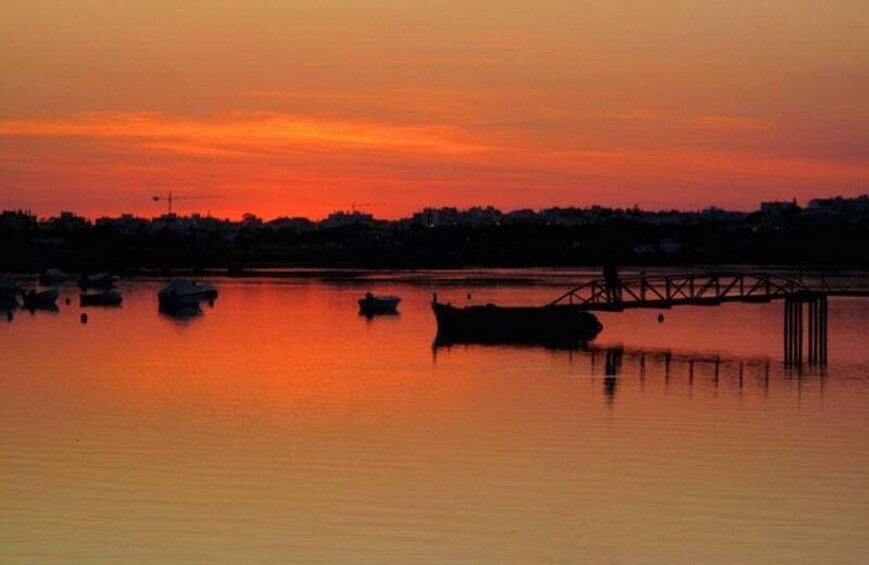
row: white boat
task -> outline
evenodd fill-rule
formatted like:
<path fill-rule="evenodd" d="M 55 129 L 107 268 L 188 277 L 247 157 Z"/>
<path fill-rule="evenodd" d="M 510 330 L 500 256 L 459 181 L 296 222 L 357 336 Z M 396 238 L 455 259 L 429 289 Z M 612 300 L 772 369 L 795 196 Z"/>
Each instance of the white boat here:
<path fill-rule="evenodd" d="M 56 268 L 49 268 L 40 275 L 39 280 L 39 284 L 43 286 L 51 286 L 63 283 L 69 279 L 68 275 Z"/>
<path fill-rule="evenodd" d="M 172 308 L 176 307 L 196 305 L 205 298 L 203 288 L 188 280 L 184 279 L 178 279 L 172 281 L 158 293 L 159 303 L 162 308 Z"/>
<path fill-rule="evenodd" d="M 218 296 L 218 291 L 216 286 L 210 283 L 197 282 L 193 283 L 202 290 L 202 298 L 206 300 L 215 300 Z"/>
<path fill-rule="evenodd" d="M 105 272 L 99 272 L 82 276 L 79 284 L 82 289 L 94 288 L 111 289 L 116 283 L 120 281 L 120 277 L 114 276 Z"/>
<path fill-rule="evenodd" d="M 402 298 L 392 295 L 376 296 L 369 292 L 362 298 L 357 301 L 361 312 L 367 314 L 395 313 Z"/>

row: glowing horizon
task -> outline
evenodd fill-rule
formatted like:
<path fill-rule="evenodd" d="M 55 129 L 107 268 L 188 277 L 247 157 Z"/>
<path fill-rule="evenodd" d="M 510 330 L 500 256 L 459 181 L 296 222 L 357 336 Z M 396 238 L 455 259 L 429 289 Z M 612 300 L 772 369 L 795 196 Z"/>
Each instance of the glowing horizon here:
<path fill-rule="evenodd" d="M 371 1 L 263 2 L 253 6 L 192 2 L 176 5 L 153 1 L 123 7 L 107 0 L 89 3 L 13 1 L 0 25 L 0 69 L 0 209 L 25 208 L 45 217 L 66 209 L 92 217 L 127 212 L 149 217 L 164 210 L 149 197 L 166 191 L 214 198 L 178 205 L 178 211 L 237 218 L 247 211 L 263 217 L 292 216 L 321 217 L 366 201 L 365 211 L 384 218 L 405 217 L 425 207 L 492 205 L 504 210 L 587 205 L 693 210 L 710 206 L 753 211 L 761 201 L 861 195 L 869 186 L 869 57 L 868 7 L 856 1 L 755 3 L 741 0 L 717 7 L 676 0 L 601 3 L 552 0 L 536 3 L 446 0 L 427 6 L 388 6 Z"/>

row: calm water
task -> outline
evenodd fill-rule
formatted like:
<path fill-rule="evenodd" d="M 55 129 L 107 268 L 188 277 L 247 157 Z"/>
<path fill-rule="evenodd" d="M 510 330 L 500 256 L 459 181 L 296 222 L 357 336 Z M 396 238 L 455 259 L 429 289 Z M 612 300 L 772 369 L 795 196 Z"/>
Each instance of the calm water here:
<path fill-rule="evenodd" d="M 830 365 L 825 369 L 786 370 L 781 363 L 781 304 L 672 309 L 660 325 L 653 311 L 601 315 L 606 328 L 592 352 L 467 346 L 431 350 L 436 325 L 427 305 L 432 290 L 455 303 L 475 302 L 544 303 L 562 290 L 563 284 L 510 285 L 431 274 L 352 283 L 305 280 L 218 280 L 221 298 L 193 319 L 176 320 L 157 313 L 158 280 L 125 283 L 122 309 L 89 308 L 90 323 L 81 325 L 77 301 L 55 313 L 18 311 L 11 323 L 0 323 L 0 561 L 7 563 L 286 563 L 446 563 L 867 562 L 869 549 L 869 300 L 831 299 Z M 355 300 L 367 289 L 402 295 L 401 316 L 367 320 L 356 313 Z"/>

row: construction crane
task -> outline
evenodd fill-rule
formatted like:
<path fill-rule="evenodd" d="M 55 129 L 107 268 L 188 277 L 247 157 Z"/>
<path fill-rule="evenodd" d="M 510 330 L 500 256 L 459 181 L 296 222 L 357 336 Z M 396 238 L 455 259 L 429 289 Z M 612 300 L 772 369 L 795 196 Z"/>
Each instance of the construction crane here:
<path fill-rule="evenodd" d="M 184 200 L 207 199 L 212 197 L 200 196 L 175 196 L 171 190 L 169 190 L 166 196 L 151 196 L 152 201 L 157 202 L 163 201 L 167 202 L 168 206 L 168 213 L 170 216 L 173 212 L 173 202 L 177 200 Z"/>

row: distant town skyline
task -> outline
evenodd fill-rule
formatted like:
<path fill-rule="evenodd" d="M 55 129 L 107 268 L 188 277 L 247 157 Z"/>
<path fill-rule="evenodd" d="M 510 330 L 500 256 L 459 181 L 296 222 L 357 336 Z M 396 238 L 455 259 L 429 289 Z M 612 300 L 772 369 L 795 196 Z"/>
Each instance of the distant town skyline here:
<path fill-rule="evenodd" d="M 832 0 L 822 3 L 738 0 L 725 3 L 639 0 L 631 3 L 549 0 L 532 3 L 478 0 L 413 3 L 335 0 L 318 3 L 270 0 L 254 3 L 13 0 L 5 4 L 0 29 L 0 208 L 23 208 L 44 216 L 68 209 L 92 217 L 128 212 L 144 216 L 162 212 L 151 196 L 171 191 L 204 199 L 178 204 L 178 212 L 237 217 L 248 211 L 268 218 L 284 214 L 317 217 L 356 206 L 386 218 L 399 218 L 423 207 L 489 205 L 504 209 L 591 205 L 693 210 L 711 206 L 750 211 L 763 201 L 865 193 L 869 180 L 869 4 L 855 0 Z"/>
<path fill-rule="evenodd" d="M 580 206 L 553 206 L 534 208 L 530 207 L 502 209 L 491 205 L 459 206 L 427 206 L 396 217 L 377 215 L 366 209 L 352 209 L 334 210 L 320 217 L 286 213 L 270 216 L 264 216 L 248 211 L 237 217 L 215 215 L 210 213 L 190 212 L 175 209 L 171 212 L 166 208 L 156 214 L 137 214 L 129 212 L 88 216 L 73 210 L 61 210 L 52 214 L 39 214 L 30 209 L 0 208 L 0 220 L 25 216 L 40 221 L 58 220 L 70 222 L 131 219 L 153 221 L 175 218 L 182 220 L 208 219 L 222 221 L 249 223 L 279 223 L 283 220 L 301 220 L 312 223 L 331 224 L 353 223 L 362 217 L 377 221 L 420 221 L 433 215 L 456 220 L 460 223 L 466 223 L 469 218 L 476 218 L 486 223 L 502 218 L 520 222 L 532 219 L 554 218 L 563 214 L 574 217 L 614 212 L 647 216 L 699 216 L 707 219 L 743 217 L 753 213 L 775 216 L 801 211 L 835 213 L 843 218 L 847 217 L 865 219 L 869 216 L 869 193 L 849 197 L 840 195 L 811 198 L 801 203 L 798 199 L 762 201 L 755 208 L 747 210 L 720 207 L 712 205 L 696 209 L 664 208 L 658 209 L 638 206 L 612 207 L 599 204 L 591 204 Z"/>
<path fill-rule="evenodd" d="M 653 211 L 596 207 L 502 211 L 495 208 L 429 208 L 397 220 L 378 218 L 362 212 L 336 212 L 320 220 L 297 217 L 261 218 L 250 214 L 238 221 L 219 217 L 165 215 L 151 219 L 133 216 L 102 217 L 92 221 L 68 211 L 46 219 L 21 211 L 0 211 L 0 236 L 6 244 L 0 251 L 0 261 L 8 271 L 32 272 L 59 265 L 102 269 L 187 267 L 238 268 L 242 265 L 277 266 L 333 266 L 380 267 L 598 265 L 615 256 L 622 264 L 682 262 L 709 264 L 748 263 L 865 264 L 869 232 L 869 194 L 856 198 L 814 199 L 802 207 L 791 201 L 767 202 L 751 213 L 711 208 L 699 212 Z"/>
<path fill-rule="evenodd" d="M 388 220 L 399 220 L 427 210 L 452 208 L 462 211 L 491 208 L 506 213 L 527 210 L 540 211 L 559 208 L 568 209 L 588 209 L 592 208 L 619 209 L 626 209 L 638 208 L 645 212 L 659 212 L 676 211 L 689 213 L 715 209 L 747 213 L 759 210 L 764 203 L 771 202 L 791 203 L 795 200 L 801 204 L 797 198 L 790 199 L 759 201 L 754 205 L 742 208 L 721 206 L 714 204 L 708 204 L 694 208 L 682 206 L 656 207 L 642 206 L 638 203 L 622 206 L 609 205 L 597 202 L 581 203 L 574 203 L 534 206 L 501 207 L 488 203 L 477 203 L 463 206 L 451 204 L 424 206 L 392 214 L 379 214 L 376 208 L 351 203 L 348 207 L 326 210 L 320 214 L 304 214 L 290 207 L 285 210 L 277 209 L 274 213 L 264 214 L 254 210 L 243 209 L 237 213 L 223 214 L 212 211 L 211 207 L 197 208 L 195 204 L 187 204 L 182 197 L 178 202 L 173 205 L 172 213 L 179 216 L 205 216 L 239 220 L 248 214 L 265 219 L 285 217 L 302 217 L 314 220 L 324 219 L 336 213 L 362 213 Z M 166 203 L 162 202 L 144 210 L 113 210 L 89 212 L 74 208 L 50 209 L 44 212 L 28 207 L 6 206 L 0 201 L 0 211 L 25 211 L 41 218 L 48 218 L 58 216 L 63 213 L 71 213 L 92 220 L 102 217 L 117 217 L 128 215 L 145 218 L 157 218 L 170 213 Z M 802 204 L 821 198 L 841 198 L 842 194 L 805 199 Z M 863 194 L 855 194 L 852 198 L 861 198 Z M 192 197 L 196 200 L 207 199 L 203 197 Z"/>

